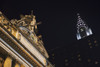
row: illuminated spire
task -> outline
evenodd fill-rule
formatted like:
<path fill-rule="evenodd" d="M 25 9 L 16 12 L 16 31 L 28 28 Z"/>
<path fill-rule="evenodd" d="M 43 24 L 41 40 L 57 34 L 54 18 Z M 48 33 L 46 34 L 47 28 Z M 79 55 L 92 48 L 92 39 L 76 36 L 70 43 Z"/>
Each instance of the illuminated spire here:
<path fill-rule="evenodd" d="M 81 39 L 90 35 L 92 35 L 92 31 L 88 26 L 81 18 L 78 12 L 77 14 L 78 18 L 77 23 L 77 40 Z"/>

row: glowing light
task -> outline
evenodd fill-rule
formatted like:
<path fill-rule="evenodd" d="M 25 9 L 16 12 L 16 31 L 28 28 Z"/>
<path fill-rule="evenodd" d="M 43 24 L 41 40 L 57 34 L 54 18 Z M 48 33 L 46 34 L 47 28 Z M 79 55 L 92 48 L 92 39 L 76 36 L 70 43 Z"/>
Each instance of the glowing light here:
<path fill-rule="evenodd" d="M 78 15 L 77 28 L 77 40 L 81 39 L 85 37 L 89 36 L 93 34 L 91 29 L 89 28 L 88 27 L 88 26 L 81 18 L 79 14 Z M 85 35 L 85 33 L 86 33 L 86 34 Z M 82 34 L 82 35 L 81 36 L 81 34 Z"/>
<path fill-rule="evenodd" d="M 81 61 L 83 59 L 80 58 L 77 60 Z"/>
<path fill-rule="evenodd" d="M 91 43 L 87 44 L 90 45 L 91 45 Z"/>
<path fill-rule="evenodd" d="M 91 62 L 91 59 L 88 59 L 88 62 Z"/>
<path fill-rule="evenodd" d="M 95 61 L 95 64 L 98 64 L 98 61 Z"/>
<path fill-rule="evenodd" d="M 68 59 L 66 59 L 65 62 L 68 62 Z"/>

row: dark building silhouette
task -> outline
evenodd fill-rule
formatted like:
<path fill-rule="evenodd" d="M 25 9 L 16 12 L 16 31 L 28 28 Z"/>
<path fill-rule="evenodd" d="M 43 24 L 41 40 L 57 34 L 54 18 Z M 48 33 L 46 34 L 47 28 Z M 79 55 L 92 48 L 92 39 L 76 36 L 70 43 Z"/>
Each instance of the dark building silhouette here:
<path fill-rule="evenodd" d="M 78 14 L 78 24 L 79 22 L 84 24 L 81 24 L 84 26 L 79 25 L 77 32 L 77 36 L 79 35 L 80 37 L 77 41 L 70 44 L 68 44 L 64 46 L 60 47 L 49 52 L 51 57 L 50 60 L 55 66 L 56 67 L 100 67 L 100 53 L 99 55 L 100 47 L 99 38 L 94 36 L 96 35 L 94 33 L 93 35 L 91 29 L 87 26 L 88 25 L 83 22 L 85 21 L 82 21 L 82 20 Z M 81 30 L 82 28 L 82 32 Z"/>

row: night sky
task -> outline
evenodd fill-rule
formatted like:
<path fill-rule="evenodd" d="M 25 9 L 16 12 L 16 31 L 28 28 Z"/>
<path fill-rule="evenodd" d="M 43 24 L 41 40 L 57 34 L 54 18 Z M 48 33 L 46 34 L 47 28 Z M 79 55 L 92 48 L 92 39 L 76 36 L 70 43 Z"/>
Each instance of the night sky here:
<path fill-rule="evenodd" d="M 11 0 L 5 0 L 1 2 L 0 3 L 0 11 L 2 11 L 7 18 L 8 16 L 8 19 L 12 19 L 16 18 L 18 19 L 20 18 L 20 14 L 31 14 L 31 10 L 33 10 L 34 15 L 36 16 L 37 22 L 41 21 L 42 23 L 42 24 L 38 26 L 39 32 L 43 37 L 44 45 L 49 52 L 50 50 L 58 48 L 65 45 L 68 45 L 73 42 L 76 41 L 76 29 L 77 17 L 77 13 L 80 13 L 81 18 L 84 20 L 93 31 L 93 33 L 97 35 L 98 37 L 100 33 L 99 28 L 100 30 L 100 2 L 95 0 L 94 1 L 90 0 L 91 1 L 86 0 L 85 2 L 85 0 L 81 1 L 82 0 L 78 1 L 77 0 L 69 1 L 61 1 L 63 0 L 59 1 L 55 0 L 56 1 L 47 1 L 43 0 L 39 1 L 35 0 L 20 0 L 22 1 L 16 0 L 17 1 Z"/>

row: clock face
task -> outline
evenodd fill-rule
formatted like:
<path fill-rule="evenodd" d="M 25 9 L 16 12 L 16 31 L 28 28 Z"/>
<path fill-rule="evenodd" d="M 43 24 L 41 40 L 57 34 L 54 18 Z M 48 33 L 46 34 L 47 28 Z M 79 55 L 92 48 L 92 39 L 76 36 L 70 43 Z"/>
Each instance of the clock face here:
<path fill-rule="evenodd" d="M 85 37 L 86 35 L 86 29 L 83 27 L 82 26 L 79 30 L 81 37 Z"/>

